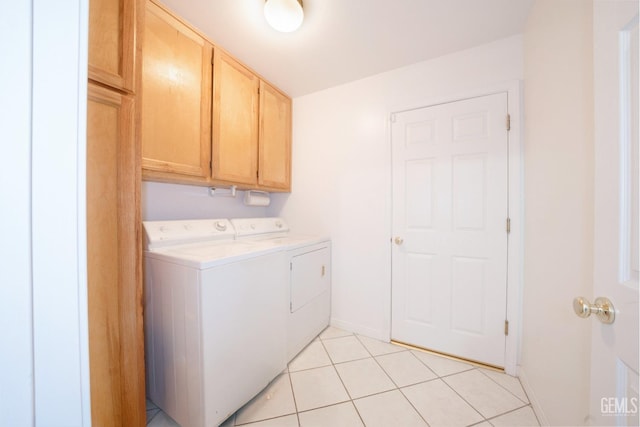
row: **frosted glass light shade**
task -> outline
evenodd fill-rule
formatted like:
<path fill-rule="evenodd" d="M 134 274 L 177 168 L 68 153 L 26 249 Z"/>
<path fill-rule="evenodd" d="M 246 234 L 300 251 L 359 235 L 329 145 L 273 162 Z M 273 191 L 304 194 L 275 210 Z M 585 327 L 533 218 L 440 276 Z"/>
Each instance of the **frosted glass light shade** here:
<path fill-rule="evenodd" d="M 264 8 L 264 14 L 269 25 L 278 31 L 283 32 L 292 32 L 299 28 L 302 23 L 304 15 L 301 0 L 266 0 Z"/>

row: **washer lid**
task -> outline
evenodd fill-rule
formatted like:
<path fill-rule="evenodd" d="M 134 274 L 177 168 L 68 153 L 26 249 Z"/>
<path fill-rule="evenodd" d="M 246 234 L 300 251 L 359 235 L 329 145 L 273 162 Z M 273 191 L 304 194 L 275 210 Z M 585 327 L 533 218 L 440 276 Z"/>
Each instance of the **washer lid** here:
<path fill-rule="evenodd" d="M 151 250 L 174 245 L 199 242 L 221 240 L 233 240 L 235 235 L 235 231 L 233 226 L 228 219 L 207 219 L 203 220 L 185 220 L 163 221 L 143 221 L 143 225 L 145 232 L 145 249 Z"/>

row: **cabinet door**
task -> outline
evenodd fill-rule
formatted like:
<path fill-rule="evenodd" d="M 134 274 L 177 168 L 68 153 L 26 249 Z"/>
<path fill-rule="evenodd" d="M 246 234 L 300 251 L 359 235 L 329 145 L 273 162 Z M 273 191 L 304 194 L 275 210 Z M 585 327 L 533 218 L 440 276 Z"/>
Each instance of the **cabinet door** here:
<path fill-rule="evenodd" d="M 222 51 L 217 50 L 215 54 L 214 69 L 213 142 L 213 179 L 240 184 L 250 184 L 255 186 L 257 178 L 258 110 L 258 99 L 259 79 L 250 71 Z"/>
<path fill-rule="evenodd" d="M 265 82 L 261 82 L 260 97 L 259 159 L 259 178 L 258 183 L 262 188 L 280 191 L 290 191 L 291 181 L 291 100 L 286 96 Z"/>
<path fill-rule="evenodd" d="M 211 65 L 212 45 L 176 18 L 152 2 L 147 2 L 143 48 L 141 136 L 142 140 L 142 164 L 145 177 L 154 177 L 153 172 L 166 173 L 164 177 L 185 176 L 196 177 L 203 181 L 210 177 L 211 133 Z"/>
<path fill-rule="evenodd" d="M 136 0 L 89 0 L 89 35 L 88 58 L 89 62 L 88 75 L 90 79 L 132 93 L 134 89 L 134 60 L 136 21 Z"/>
<path fill-rule="evenodd" d="M 90 375 L 92 424 L 98 426 L 145 426 L 145 392 L 142 314 L 141 258 L 140 247 L 141 236 L 140 223 L 140 187 L 138 155 L 135 145 L 133 121 L 133 98 L 90 84 L 88 88 L 87 121 L 87 271 Z"/>

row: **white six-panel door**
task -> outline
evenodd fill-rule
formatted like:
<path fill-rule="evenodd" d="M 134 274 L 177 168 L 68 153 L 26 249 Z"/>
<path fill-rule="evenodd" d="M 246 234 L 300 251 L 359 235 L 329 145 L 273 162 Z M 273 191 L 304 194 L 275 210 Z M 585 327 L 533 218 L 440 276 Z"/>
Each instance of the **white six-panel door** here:
<path fill-rule="evenodd" d="M 613 2 L 606 0 L 595 0 L 594 6 L 595 183 L 594 250 L 594 293 L 587 297 L 593 304 L 595 297 L 607 297 L 613 304 L 616 310 L 614 324 L 602 324 L 593 316 L 587 320 L 593 323 L 591 361 L 591 425 L 638 426 L 640 421 L 639 340 L 639 209 L 639 68 L 639 5 L 637 0 L 624 0 Z"/>
<path fill-rule="evenodd" d="M 507 262 L 508 168 L 507 92 L 392 114 L 393 219 L 392 260 L 392 339 L 417 346 L 500 367 L 504 366 Z"/>

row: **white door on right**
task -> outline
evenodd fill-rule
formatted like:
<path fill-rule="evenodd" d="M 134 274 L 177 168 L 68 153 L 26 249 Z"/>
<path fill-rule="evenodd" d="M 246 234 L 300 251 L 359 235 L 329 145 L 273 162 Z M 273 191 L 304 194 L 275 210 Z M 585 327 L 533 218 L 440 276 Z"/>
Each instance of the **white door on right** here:
<path fill-rule="evenodd" d="M 505 359 L 505 338 L 507 258 L 508 125 L 507 93 L 505 92 L 427 107 L 395 114 L 392 126 L 393 206 L 392 291 L 392 339 L 397 341 L 503 368 Z"/>
<path fill-rule="evenodd" d="M 638 174 L 638 77 L 638 0 L 595 0 L 594 5 L 595 182 L 595 214 L 594 295 L 586 296 L 592 304 L 596 297 L 607 297 L 615 308 L 615 318 L 613 324 L 604 324 L 593 318 L 591 365 L 591 425 L 639 426 L 638 338 L 639 334 L 638 291 L 638 223 L 639 219 L 638 204 L 639 197 Z"/>

